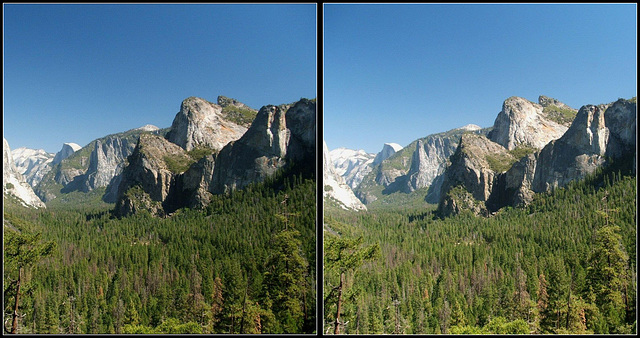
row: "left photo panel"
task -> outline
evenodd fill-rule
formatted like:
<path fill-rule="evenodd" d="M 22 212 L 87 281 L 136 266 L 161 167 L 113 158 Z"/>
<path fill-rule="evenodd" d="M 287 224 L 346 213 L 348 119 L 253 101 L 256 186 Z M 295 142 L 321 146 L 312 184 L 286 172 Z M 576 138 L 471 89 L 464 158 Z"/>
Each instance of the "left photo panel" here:
<path fill-rule="evenodd" d="M 317 173 L 317 4 L 3 4 L 3 299 L 5 332 L 23 334 L 316 334 L 317 300 Z"/>

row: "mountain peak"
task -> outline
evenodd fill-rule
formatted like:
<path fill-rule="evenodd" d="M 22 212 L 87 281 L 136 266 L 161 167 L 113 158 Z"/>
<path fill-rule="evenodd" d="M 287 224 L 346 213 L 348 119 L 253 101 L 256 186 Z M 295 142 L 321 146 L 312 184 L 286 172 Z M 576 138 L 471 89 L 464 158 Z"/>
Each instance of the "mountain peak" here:
<path fill-rule="evenodd" d="M 559 108 L 574 110 L 576 109 L 574 109 L 560 101 L 554 98 L 548 97 L 543 95 L 539 95 L 538 102 L 541 106 L 546 107 L 551 106 L 555 106 Z"/>
<path fill-rule="evenodd" d="M 136 130 L 147 131 L 151 132 L 159 130 L 160 128 L 154 125 L 148 124 L 141 127 L 133 129 Z"/>
<path fill-rule="evenodd" d="M 543 106 L 520 97 L 512 96 L 504 101 L 502 109 L 495 120 L 493 129 L 489 135 L 489 139 L 503 146 L 509 150 L 512 150 L 520 146 L 532 147 L 537 149 L 541 149 L 552 140 L 559 139 L 569 127 L 545 112 Z"/>
<path fill-rule="evenodd" d="M 70 156 L 74 153 L 82 148 L 81 146 L 77 144 L 72 142 L 67 142 L 69 143 L 64 143 L 61 149 L 55 156 L 51 164 L 54 165 L 59 163 L 63 160 Z"/>
<path fill-rule="evenodd" d="M 466 125 L 455 129 L 471 131 L 476 131 L 482 129 L 480 126 L 473 124 L 468 124 Z"/>
<path fill-rule="evenodd" d="M 223 115 L 223 107 L 198 97 L 189 97 L 182 102 L 180 110 L 176 115 L 173 121 L 170 132 L 167 135 L 167 139 L 171 142 L 176 144 L 188 151 L 200 146 L 218 150 L 228 143 L 237 140 L 247 131 L 247 127 L 238 124 Z"/>
<path fill-rule="evenodd" d="M 380 163 L 394 154 L 402 149 L 403 149 L 403 147 L 396 143 L 385 143 L 382 150 L 377 154 L 373 161 L 372 165 L 375 165 Z"/>
<path fill-rule="evenodd" d="M 246 109 L 254 111 L 256 111 L 256 110 L 239 101 L 235 99 L 220 95 L 217 99 L 217 104 L 223 107 L 232 106 L 236 107 L 237 108 Z"/>

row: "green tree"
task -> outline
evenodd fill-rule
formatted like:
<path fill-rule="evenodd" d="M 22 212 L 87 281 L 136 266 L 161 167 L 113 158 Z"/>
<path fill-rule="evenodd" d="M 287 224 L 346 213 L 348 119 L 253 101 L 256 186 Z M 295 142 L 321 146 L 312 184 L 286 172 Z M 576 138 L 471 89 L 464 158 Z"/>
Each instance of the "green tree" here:
<path fill-rule="evenodd" d="M 41 240 L 41 234 L 31 234 L 23 231 L 17 230 L 4 230 L 4 274 L 5 286 L 4 291 L 5 299 L 13 298 L 12 304 L 5 304 L 5 312 L 9 306 L 12 314 L 11 329 L 4 327 L 6 333 L 17 333 L 18 328 L 19 310 L 20 304 L 21 288 L 27 281 L 24 276 L 26 271 L 43 258 L 51 255 L 56 246 L 54 242 L 50 241 L 45 242 Z M 19 220 L 11 215 L 4 214 L 8 222 L 20 223 L 20 228 L 25 228 Z"/>
<path fill-rule="evenodd" d="M 620 234 L 620 227 L 615 225 L 611 225 L 602 227 L 596 231 L 594 244 L 588 260 L 589 264 L 587 268 L 587 284 L 595 295 L 595 303 L 606 322 L 606 333 L 619 333 L 624 324 L 625 314 L 625 303 L 623 290 L 626 290 L 627 282 L 625 274 L 627 270 L 628 256 L 624 248 Z"/>
<path fill-rule="evenodd" d="M 334 236 L 326 236 L 324 243 L 324 259 L 325 273 L 337 275 L 339 279 L 337 286 L 330 286 L 325 299 L 325 312 L 328 308 L 327 305 L 335 300 L 336 307 L 334 325 L 334 334 L 340 334 L 340 318 L 344 297 L 345 287 L 345 273 L 352 271 L 358 268 L 366 261 L 371 260 L 380 255 L 380 250 L 379 245 L 375 244 L 367 246 L 362 246 L 363 238 L 361 237 L 354 239 L 342 238 Z"/>
<path fill-rule="evenodd" d="M 301 332 L 304 314 L 303 307 L 303 296 L 306 290 L 305 277 L 308 264 L 302 253 L 301 242 L 299 238 L 300 232 L 292 228 L 289 224 L 287 229 L 281 231 L 272 237 L 271 252 L 266 262 L 266 271 L 264 275 L 264 285 L 274 301 L 272 310 L 274 314 L 282 323 L 283 332 L 294 333 Z"/>

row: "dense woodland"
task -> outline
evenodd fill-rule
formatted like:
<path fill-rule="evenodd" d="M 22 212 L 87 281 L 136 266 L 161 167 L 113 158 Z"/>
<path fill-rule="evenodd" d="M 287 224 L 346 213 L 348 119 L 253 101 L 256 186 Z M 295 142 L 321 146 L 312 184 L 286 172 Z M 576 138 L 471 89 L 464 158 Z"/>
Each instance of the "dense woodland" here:
<path fill-rule="evenodd" d="M 628 162 L 615 164 L 567 187 L 548 194 L 538 194 L 531 205 L 521 208 L 507 208 L 488 218 L 465 213 L 446 219 L 437 218 L 434 209 L 404 207 L 371 209 L 365 212 L 350 212 L 333 207 L 324 210 L 324 332 L 357 334 L 400 333 L 410 334 L 545 333 L 636 333 L 637 276 L 636 271 L 636 177 Z"/>
<path fill-rule="evenodd" d="M 20 285 L 16 333 L 311 333 L 316 331 L 316 181 L 308 175 L 281 173 L 267 181 L 227 195 L 215 196 L 206 210 L 179 210 L 168 218 L 156 218 L 144 213 L 120 219 L 113 217 L 110 209 L 113 205 L 98 203 L 75 206 L 53 203 L 45 210 L 26 209 L 6 200 L 4 237 L 5 255 L 4 292 L 5 328 L 11 330 L 17 285 Z"/>

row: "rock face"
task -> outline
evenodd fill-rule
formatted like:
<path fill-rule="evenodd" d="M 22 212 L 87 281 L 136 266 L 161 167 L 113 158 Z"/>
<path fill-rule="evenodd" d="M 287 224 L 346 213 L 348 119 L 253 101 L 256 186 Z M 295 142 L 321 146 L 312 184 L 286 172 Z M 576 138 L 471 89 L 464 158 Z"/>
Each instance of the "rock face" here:
<path fill-rule="evenodd" d="M 562 137 L 551 141 L 541 150 L 524 155 L 521 159 L 516 159 L 502 146 L 495 144 L 491 147 L 486 141 L 478 140 L 474 141 L 463 135 L 458 151 L 451 158 L 451 166 L 447 169 L 441 193 L 442 198 L 438 208 L 444 217 L 466 208 L 473 210 L 476 214 L 486 214 L 508 205 L 515 206 L 530 203 L 535 193 L 546 192 L 562 187 L 574 180 L 581 179 L 606 163 L 608 158 L 615 159 L 635 155 L 636 147 L 636 106 L 635 101 L 620 99 L 612 104 L 595 106 L 591 105 L 583 106 L 578 112 L 571 125 Z M 467 144 L 473 144 L 474 148 L 469 148 Z M 470 151 L 463 151 L 466 146 Z M 489 161 L 482 161 L 482 157 Z"/>
<path fill-rule="evenodd" d="M 116 215 L 126 215 L 146 209 L 155 215 L 163 215 L 167 198 L 171 190 L 175 188 L 175 181 L 178 174 L 183 173 L 193 161 L 182 148 L 157 135 L 144 133 L 139 136 L 139 141 L 129 159 L 129 164 L 122 173 L 122 180 L 118 189 L 118 197 L 115 209 Z"/>
<path fill-rule="evenodd" d="M 190 168 L 179 177 L 180 187 L 177 192 L 178 197 L 174 198 L 174 206 L 181 207 L 199 208 L 208 205 L 210 202 L 212 194 L 209 192 L 211 185 L 215 163 L 215 157 L 212 155 L 207 155 L 189 167 Z"/>
<path fill-rule="evenodd" d="M 543 113 L 544 107 L 540 105 L 519 97 L 511 97 L 503 102 L 502 110 L 498 115 L 494 123 L 493 129 L 489 135 L 489 139 L 503 146 L 509 150 L 512 150 L 519 146 L 532 147 L 536 149 L 541 149 L 549 142 L 562 136 L 569 126 L 557 122 L 550 118 L 547 114 Z M 541 102 L 547 104 L 557 101 L 545 97 L 541 97 Z"/>
<path fill-rule="evenodd" d="M 108 137 L 105 139 L 101 139 L 95 141 L 94 149 L 91 154 L 90 158 L 89 167 L 83 177 L 83 183 L 80 190 L 87 192 L 98 187 L 106 187 L 116 175 L 120 174 L 123 168 L 122 165 L 126 159 L 134 151 L 135 144 L 125 138 L 113 137 Z"/>
<path fill-rule="evenodd" d="M 176 144 L 188 151 L 198 147 L 207 147 L 215 150 L 219 150 L 227 144 L 240 138 L 247 130 L 248 125 L 236 123 L 227 115 L 223 114 L 223 107 L 200 98 L 194 97 L 189 97 L 182 102 L 180 110 L 174 118 L 170 131 L 167 135 L 167 139 L 171 142 Z M 224 98 L 220 103 L 240 106 L 235 100 Z"/>
<path fill-rule="evenodd" d="M 338 174 L 334 167 L 332 157 L 325 143 L 323 141 L 323 165 L 324 199 L 336 202 L 340 206 L 345 209 L 358 210 L 366 210 L 366 208 L 358 198 L 354 194 L 348 185 L 344 182 L 343 177 Z"/>
<path fill-rule="evenodd" d="M 441 198 L 439 208 L 447 216 L 449 211 L 454 211 L 460 208 L 451 193 L 454 188 L 460 186 L 464 188 L 474 200 L 482 202 L 489 200 L 494 186 L 496 175 L 500 172 L 500 168 L 497 168 L 495 163 L 513 162 L 514 158 L 505 148 L 498 144 L 481 135 L 466 133 L 461 136 L 458 147 L 454 155 L 450 159 L 451 165 L 447 168 L 441 190 Z"/>
<path fill-rule="evenodd" d="M 43 208 L 47 206 L 36 196 L 31 187 L 25 180 L 21 173 L 17 169 L 7 140 L 3 138 L 3 194 L 17 197 L 23 205 L 38 208 L 42 207 Z"/>
<path fill-rule="evenodd" d="M 82 148 L 81 146 L 75 143 L 64 143 L 62 149 L 57 153 L 55 155 L 51 164 L 52 166 L 57 164 L 61 162 L 63 160 L 67 158 Z"/>
<path fill-rule="evenodd" d="M 532 186 L 534 192 L 546 191 L 565 186 L 570 181 L 582 178 L 591 173 L 606 162 L 606 157 L 617 158 L 635 153 L 636 141 L 636 132 L 635 128 L 636 118 L 636 105 L 627 100 L 619 100 L 609 106 L 600 106 L 586 105 L 581 108 L 572 125 L 563 137 L 545 147 L 538 155 L 535 176 Z"/>
<path fill-rule="evenodd" d="M 190 152 L 162 137 L 149 134 L 142 134 L 128 163 L 121 176 L 115 210 L 118 215 L 123 216 L 143 210 L 147 210 L 155 215 L 165 215 L 181 207 L 189 207 L 196 208 L 206 206 L 210 201 L 211 195 L 243 188 L 250 183 L 262 181 L 280 169 L 294 163 L 304 163 L 315 166 L 315 101 L 303 99 L 293 105 L 267 106 L 262 108 L 248 130 L 240 139 L 230 142 L 218 152 L 210 148 L 211 152 L 192 159 L 194 152 Z M 205 139 L 212 135 L 205 135 Z"/>
<path fill-rule="evenodd" d="M 237 189 L 242 189 L 249 183 L 262 181 L 290 162 L 308 162 L 315 161 L 315 125 L 316 109 L 315 102 L 303 98 L 292 106 L 288 105 L 275 106 L 269 105 L 261 108 L 251 126 L 241 138 L 229 144 L 222 149 L 216 159 L 216 167 L 213 174 L 211 192 L 217 194 Z"/>
<path fill-rule="evenodd" d="M 407 175 L 409 177 L 407 186 L 405 191 L 409 192 L 417 190 L 421 188 L 429 187 L 439 175 L 443 173 L 446 167 L 446 161 L 452 155 L 456 148 L 456 144 L 452 138 L 448 137 L 429 137 L 424 140 L 418 140 L 413 156 L 411 167 Z"/>
<path fill-rule="evenodd" d="M 48 153 L 40 148 L 38 150 L 23 147 L 12 150 L 12 155 L 18 172 L 22 174 L 31 187 L 34 187 L 41 181 L 45 174 L 51 170 L 51 164 L 55 155 L 56 154 Z"/>
<path fill-rule="evenodd" d="M 358 186 L 363 179 L 371 170 L 373 161 L 376 155 L 375 154 L 367 153 L 363 150 L 353 150 L 342 147 L 333 150 L 329 152 L 335 172 L 344 179 L 345 183 L 354 189 Z"/>

